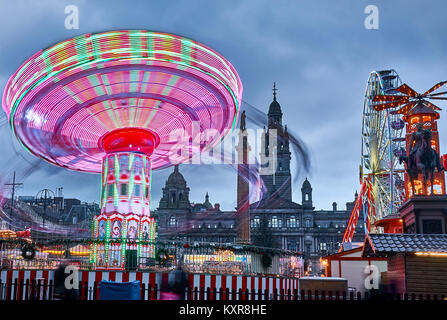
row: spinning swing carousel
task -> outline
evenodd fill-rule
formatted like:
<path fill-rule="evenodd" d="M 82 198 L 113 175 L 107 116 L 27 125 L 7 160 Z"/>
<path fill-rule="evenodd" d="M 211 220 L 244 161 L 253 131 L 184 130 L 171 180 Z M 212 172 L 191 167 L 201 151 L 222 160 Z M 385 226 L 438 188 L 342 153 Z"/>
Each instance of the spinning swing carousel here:
<path fill-rule="evenodd" d="M 77 171 L 101 174 L 101 213 L 94 218 L 92 234 L 95 239 L 92 250 L 91 261 L 97 269 L 124 269 L 126 260 L 142 261 L 155 255 L 154 242 L 156 227 L 150 212 L 150 190 L 152 170 L 162 169 L 188 160 L 196 153 L 207 151 L 221 141 L 237 122 L 242 94 L 242 84 L 234 67 L 219 53 L 193 40 L 171 34 L 141 30 L 122 30 L 102 33 L 80 35 L 39 51 L 31 57 L 10 77 L 3 94 L 3 106 L 14 134 L 22 146 L 34 155 L 54 165 Z"/>

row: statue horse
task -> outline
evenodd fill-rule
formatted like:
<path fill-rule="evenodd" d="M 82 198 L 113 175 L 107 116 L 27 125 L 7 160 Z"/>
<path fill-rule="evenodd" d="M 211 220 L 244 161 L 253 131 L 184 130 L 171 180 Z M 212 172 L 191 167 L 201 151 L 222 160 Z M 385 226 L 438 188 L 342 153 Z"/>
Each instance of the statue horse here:
<path fill-rule="evenodd" d="M 400 164 L 402 164 L 402 162 L 405 162 L 406 166 L 406 171 L 409 177 L 411 185 L 412 190 L 412 194 L 415 195 L 416 193 L 414 183 L 414 181 L 418 179 L 418 176 L 419 172 L 416 166 L 410 164 L 409 157 L 410 156 L 400 156 L 399 159 Z"/>
<path fill-rule="evenodd" d="M 405 162 L 406 164 L 406 171 L 410 179 L 413 195 L 416 195 L 414 181 L 418 179 L 419 174 L 422 173 L 422 180 L 423 194 L 425 194 L 427 189 L 427 182 L 430 181 L 430 194 L 434 195 L 434 174 L 436 169 L 441 173 L 444 169 L 441 164 L 440 158 L 437 152 L 431 146 L 431 139 L 432 135 L 430 130 L 424 130 L 420 144 L 407 156 L 403 156 L 399 157 L 400 163 Z"/>

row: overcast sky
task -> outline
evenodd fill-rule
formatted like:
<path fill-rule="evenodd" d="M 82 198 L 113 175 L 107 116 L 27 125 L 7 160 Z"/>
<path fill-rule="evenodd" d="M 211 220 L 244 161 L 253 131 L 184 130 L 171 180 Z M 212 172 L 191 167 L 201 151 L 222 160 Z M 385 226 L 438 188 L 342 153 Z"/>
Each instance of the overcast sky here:
<path fill-rule="evenodd" d="M 174 33 L 191 38 L 212 47 L 226 57 L 237 69 L 244 86 L 243 100 L 266 113 L 272 98 L 272 83 L 277 82 L 278 98 L 284 114 L 283 122 L 306 143 L 311 152 L 312 168 L 308 175 L 313 187 L 313 199 L 317 209 L 328 209 L 335 200 L 343 209 L 345 202 L 352 200 L 355 191 L 359 189 L 358 169 L 360 161 L 361 133 L 363 99 L 366 82 L 371 71 L 392 68 L 398 72 L 402 80 L 418 91 L 424 91 L 437 82 L 447 79 L 447 20 L 445 16 L 447 5 L 446 1 L 375 0 L 315 1 L 250 1 L 246 0 L 204 1 L 73 1 L 12 1 L 0 0 L 0 88 L 2 92 L 9 76 L 30 56 L 38 50 L 79 34 L 119 29 L 144 29 Z M 18 195 L 35 195 L 40 189 L 64 187 L 64 196 L 99 202 L 99 176 L 64 170 L 36 160 L 22 149 L 12 137 L 8 125 L 4 124 L 0 127 L 0 141 L 1 147 L 0 170 L 2 181 L 12 179 L 12 171 L 16 170 L 24 185 Z M 236 173 L 221 166 L 184 166 L 180 167 L 191 189 L 190 201 L 203 203 L 205 194 L 209 192 L 211 202 L 219 202 L 224 209 L 232 210 L 236 202 Z M 157 207 L 163 185 L 172 168 L 154 172 L 152 191 L 152 208 Z M 65 5 L 73 4 L 79 7 L 79 30 L 68 30 L 64 28 Z M 368 30 L 364 28 L 365 6 L 375 4 L 379 10 L 379 30 Z M 441 154 L 447 151 L 447 138 L 446 111 L 442 111 L 439 128 L 441 140 Z M 300 202 L 301 177 L 294 187 L 294 200 Z"/>

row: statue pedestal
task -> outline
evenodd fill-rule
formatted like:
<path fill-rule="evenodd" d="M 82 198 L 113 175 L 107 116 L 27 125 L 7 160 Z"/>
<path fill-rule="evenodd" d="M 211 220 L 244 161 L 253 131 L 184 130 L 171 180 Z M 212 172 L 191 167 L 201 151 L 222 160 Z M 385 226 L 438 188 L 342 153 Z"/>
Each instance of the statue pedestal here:
<path fill-rule="evenodd" d="M 416 195 L 407 200 L 399 209 L 399 213 L 404 222 L 404 233 L 431 234 L 447 234 L 447 195 L 432 195 L 430 196 Z"/>

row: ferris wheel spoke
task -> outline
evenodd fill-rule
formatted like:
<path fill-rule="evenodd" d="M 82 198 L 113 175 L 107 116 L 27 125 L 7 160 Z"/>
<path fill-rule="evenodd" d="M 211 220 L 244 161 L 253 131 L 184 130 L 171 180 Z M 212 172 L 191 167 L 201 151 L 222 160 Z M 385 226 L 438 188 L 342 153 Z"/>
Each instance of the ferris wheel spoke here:
<path fill-rule="evenodd" d="M 382 150 L 381 153 L 378 158 L 379 163 L 381 163 L 381 162 L 386 154 L 387 152 L 387 148 L 389 144 L 389 141 L 387 140 L 385 145 L 384 148 L 380 149 Z"/>
<path fill-rule="evenodd" d="M 386 128 L 386 121 L 385 116 L 381 125 L 380 136 L 378 140 L 379 142 L 378 146 L 378 150 L 382 150 L 386 149 L 386 147 L 385 145 L 382 149 L 382 144 L 384 139 L 384 135 L 386 134 L 385 126 Z M 386 141 L 388 141 L 387 139 Z"/>
<path fill-rule="evenodd" d="M 389 193 L 387 189 L 389 188 L 389 183 L 387 183 L 388 181 L 386 182 L 381 179 L 378 179 L 379 183 L 380 184 L 378 184 L 381 191 L 385 196 L 385 198 L 389 198 Z"/>
<path fill-rule="evenodd" d="M 379 182 L 378 185 L 380 196 L 377 198 L 380 199 L 380 203 L 382 207 L 382 214 L 385 212 L 387 212 L 389 207 L 390 201 L 390 195 L 387 190 L 389 189 L 383 185 L 383 184 Z"/>

